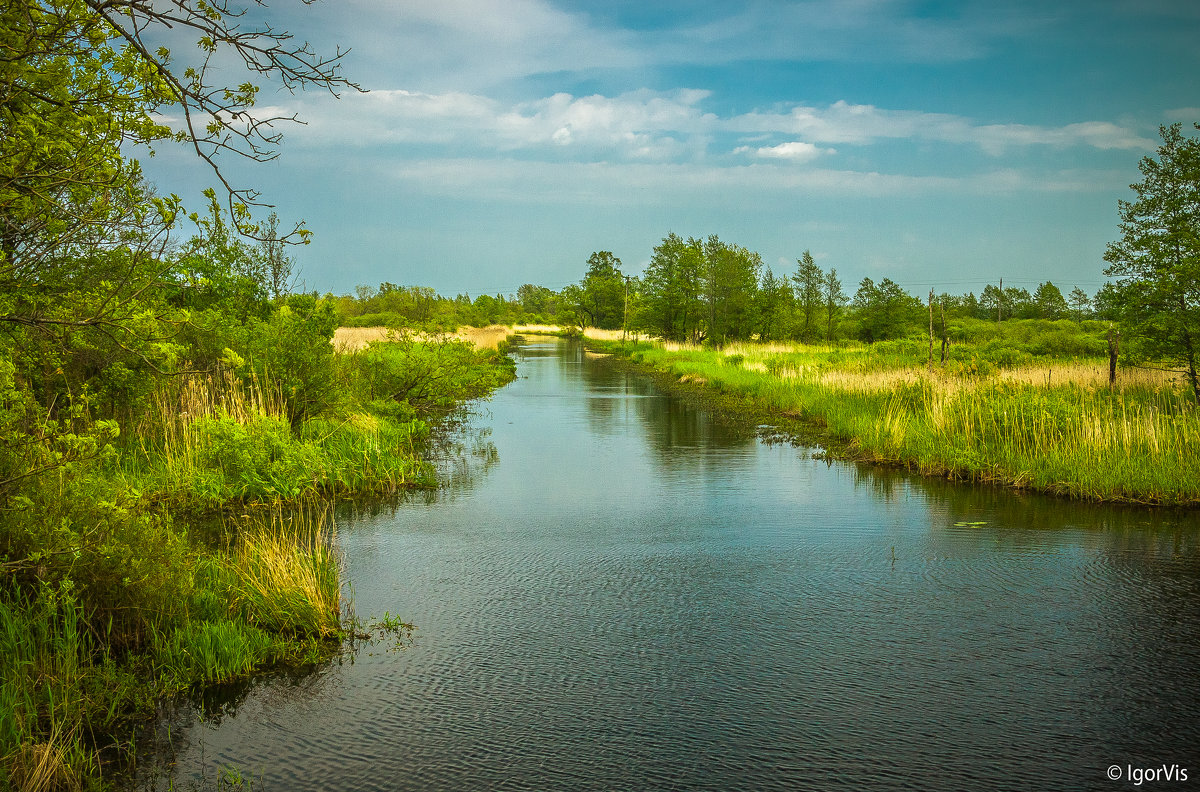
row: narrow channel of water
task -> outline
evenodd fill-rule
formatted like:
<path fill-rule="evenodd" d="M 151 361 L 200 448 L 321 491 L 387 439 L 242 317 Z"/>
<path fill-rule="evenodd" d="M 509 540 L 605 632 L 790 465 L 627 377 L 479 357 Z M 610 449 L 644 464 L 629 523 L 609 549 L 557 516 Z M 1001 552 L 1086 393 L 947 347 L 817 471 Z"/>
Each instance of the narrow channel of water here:
<path fill-rule="evenodd" d="M 1103 508 L 814 460 L 805 449 L 761 443 L 566 342 L 532 340 L 519 348 L 519 379 L 484 405 L 474 424 L 491 435 L 471 442 L 454 483 L 444 491 L 340 523 L 339 534 L 359 616 L 397 615 L 417 625 L 414 644 L 398 652 L 378 643 L 306 676 L 259 680 L 223 709 L 179 712 L 171 721 L 172 764 L 148 765 L 138 787 L 214 787 L 226 767 L 268 790 L 759 790 L 782 789 L 1066 790 L 1134 788 L 1107 772 L 1175 765 L 1188 770 L 1189 783 L 1158 782 L 1154 788 L 1185 788 L 1200 783 L 1200 521 L 1196 514 Z"/>

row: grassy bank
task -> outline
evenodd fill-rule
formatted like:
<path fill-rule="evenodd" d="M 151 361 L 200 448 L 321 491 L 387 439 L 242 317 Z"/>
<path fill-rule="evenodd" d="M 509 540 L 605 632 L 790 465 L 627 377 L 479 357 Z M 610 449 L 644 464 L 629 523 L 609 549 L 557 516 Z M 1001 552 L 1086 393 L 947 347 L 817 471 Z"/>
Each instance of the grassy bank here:
<path fill-rule="evenodd" d="M 475 351 L 470 344 L 443 338 L 400 339 L 319 360 L 303 370 L 310 379 L 290 385 L 285 377 L 265 376 L 234 356 L 212 371 L 159 378 L 145 396 L 146 405 L 126 421 L 91 421 L 82 413 L 48 440 L 27 450 L 26 471 L 0 509 L 0 785 L 20 790 L 103 788 L 131 762 L 130 735 L 161 697 L 204 684 L 229 681 L 278 664 L 312 663 L 337 651 L 352 616 L 345 606 L 330 505 L 336 498 L 386 494 L 435 484 L 432 468 L 420 458 L 423 445 L 438 421 L 467 400 L 482 396 L 513 378 L 513 362 L 499 351 Z"/>
<path fill-rule="evenodd" d="M 1122 370 L 1115 388 L 1108 389 L 1106 360 L 1033 355 L 1011 347 L 959 347 L 948 364 L 922 365 L 919 344 L 887 344 L 828 347 L 787 344 L 736 344 L 719 351 L 670 344 L 591 341 L 594 345 L 713 392 L 740 398 L 745 409 L 819 428 L 833 453 L 860 460 L 904 466 L 928 475 L 1001 484 L 1089 500 L 1189 506 L 1200 505 L 1200 418 L 1182 386 L 1160 371 Z"/>

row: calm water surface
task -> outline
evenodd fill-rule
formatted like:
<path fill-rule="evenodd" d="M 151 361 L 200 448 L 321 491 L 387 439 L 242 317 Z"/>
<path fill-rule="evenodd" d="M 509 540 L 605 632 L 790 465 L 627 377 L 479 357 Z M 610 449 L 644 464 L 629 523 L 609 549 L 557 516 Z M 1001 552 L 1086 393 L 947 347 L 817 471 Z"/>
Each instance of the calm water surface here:
<path fill-rule="evenodd" d="M 1108 768 L 1188 767 L 1188 783 L 1161 781 L 1140 788 L 1192 788 L 1200 783 L 1200 521 L 1195 514 L 1110 509 L 938 482 L 812 459 L 808 450 L 763 443 L 563 342 L 531 340 L 519 350 L 519 379 L 485 405 L 473 423 L 490 436 L 463 435 L 467 451 L 448 489 L 339 524 L 339 536 L 359 616 L 397 615 L 417 625 L 414 643 L 400 652 L 378 643 L 306 676 L 260 680 L 216 711 L 186 707 L 169 719 L 172 752 L 146 768 L 140 787 L 212 787 L 231 766 L 261 789 L 489 790 L 1133 789 L 1132 782 L 1107 780 Z"/>

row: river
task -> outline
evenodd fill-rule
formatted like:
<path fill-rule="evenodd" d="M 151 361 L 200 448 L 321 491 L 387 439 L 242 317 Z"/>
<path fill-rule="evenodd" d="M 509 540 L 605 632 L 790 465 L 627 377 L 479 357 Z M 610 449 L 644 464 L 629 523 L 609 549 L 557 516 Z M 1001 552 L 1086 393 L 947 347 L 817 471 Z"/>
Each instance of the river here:
<path fill-rule="evenodd" d="M 813 459 L 813 450 L 763 442 L 566 341 L 531 338 L 517 348 L 519 378 L 477 409 L 445 489 L 339 521 L 338 536 L 358 616 L 396 615 L 418 627 L 409 646 L 376 641 L 310 673 L 264 677 L 203 709 L 184 705 L 163 722 L 171 747 L 143 766 L 139 788 L 211 788 L 241 777 L 257 790 L 531 790 L 1118 789 L 1156 767 L 1158 789 L 1200 785 L 1200 518 L 1194 513 L 1101 507 Z"/>

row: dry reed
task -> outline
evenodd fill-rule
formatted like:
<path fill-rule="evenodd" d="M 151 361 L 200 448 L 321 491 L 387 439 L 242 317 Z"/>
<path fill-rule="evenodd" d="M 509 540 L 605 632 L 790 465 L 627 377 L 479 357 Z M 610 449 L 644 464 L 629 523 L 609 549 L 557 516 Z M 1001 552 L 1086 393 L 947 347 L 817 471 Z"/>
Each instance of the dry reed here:
<path fill-rule="evenodd" d="M 511 327 L 500 325 L 493 325 L 481 328 L 462 326 L 455 332 L 442 335 L 418 332 L 409 333 L 408 337 L 417 341 L 435 340 L 440 337 L 467 341 L 476 349 L 494 349 L 514 331 Z M 340 327 L 335 330 L 332 342 L 336 350 L 340 353 L 351 352 L 366 348 L 370 343 L 392 340 L 400 333 L 406 332 L 383 327 Z"/>

